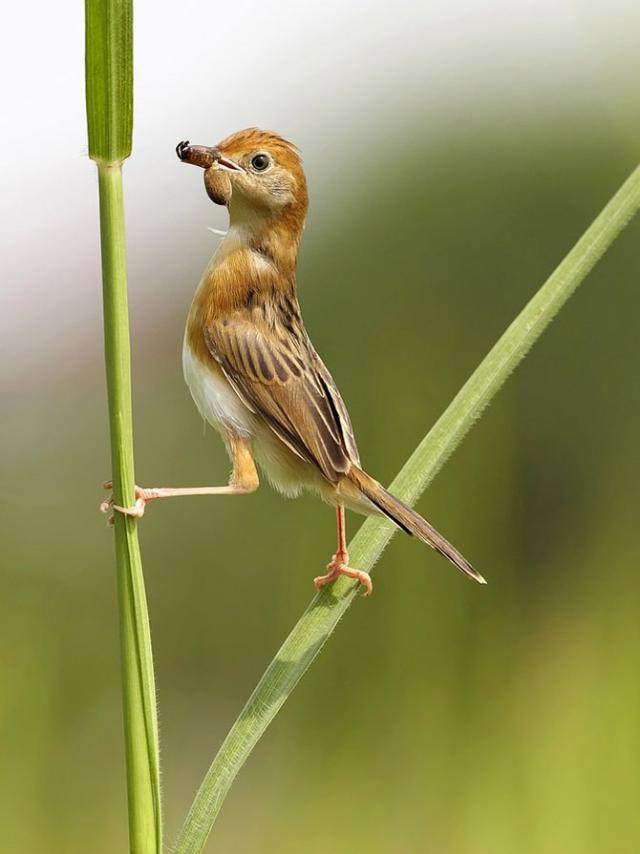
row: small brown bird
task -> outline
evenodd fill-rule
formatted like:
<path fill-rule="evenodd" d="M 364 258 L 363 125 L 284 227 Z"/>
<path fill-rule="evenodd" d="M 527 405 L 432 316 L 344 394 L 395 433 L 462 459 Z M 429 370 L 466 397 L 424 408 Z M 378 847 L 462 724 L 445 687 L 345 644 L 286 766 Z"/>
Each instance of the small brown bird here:
<path fill-rule="evenodd" d="M 183 351 L 184 375 L 198 409 L 205 420 L 221 433 L 234 467 L 228 486 L 193 488 L 136 488 L 136 505 L 115 510 L 141 517 L 148 501 L 179 495 L 238 495 L 255 491 L 259 483 L 256 462 L 277 490 L 295 497 L 304 489 L 314 492 L 337 509 L 338 545 L 325 574 L 313 579 L 318 589 L 343 574 L 361 582 L 367 596 L 373 588 L 368 573 L 348 566 L 344 519 L 344 507 L 366 515 L 383 514 L 449 559 L 456 567 L 481 584 L 484 580 L 464 557 L 421 516 L 392 495 L 362 469 L 349 415 L 332 377 L 317 354 L 304 327 L 296 290 L 296 269 L 298 250 L 308 205 L 307 184 L 296 146 L 274 133 L 253 128 L 234 133 L 213 148 L 180 142 L 176 150 L 181 161 L 203 167 L 206 192 L 215 203 L 227 206 L 230 218 L 229 230 L 208 265 L 194 297 L 187 320 Z M 102 507 L 107 513 L 113 502 L 105 501 Z"/>

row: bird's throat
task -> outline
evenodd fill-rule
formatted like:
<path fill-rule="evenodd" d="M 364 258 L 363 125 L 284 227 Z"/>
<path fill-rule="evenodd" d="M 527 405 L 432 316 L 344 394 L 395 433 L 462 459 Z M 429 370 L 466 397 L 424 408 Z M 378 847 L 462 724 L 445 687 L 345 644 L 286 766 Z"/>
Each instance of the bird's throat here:
<path fill-rule="evenodd" d="M 220 248 L 219 254 L 221 258 L 233 255 L 245 256 L 245 263 L 252 261 L 254 265 L 270 270 L 287 279 L 295 276 L 298 252 L 304 219 L 288 208 L 276 214 L 231 207 L 229 230 Z M 240 262 L 240 257 L 236 257 L 236 261 Z"/>

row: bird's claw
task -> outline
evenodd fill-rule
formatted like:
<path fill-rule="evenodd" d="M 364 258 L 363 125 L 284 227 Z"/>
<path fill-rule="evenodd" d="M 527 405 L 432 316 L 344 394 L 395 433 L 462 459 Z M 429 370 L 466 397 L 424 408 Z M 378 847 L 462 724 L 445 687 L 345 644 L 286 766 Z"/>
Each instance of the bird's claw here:
<path fill-rule="evenodd" d="M 362 570 L 354 569 L 348 566 L 348 554 L 339 552 L 332 556 L 331 560 L 327 566 L 327 574 L 314 578 L 314 585 L 319 589 L 335 580 L 341 575 L 357 580 L 364 588 L 363 596 L 369 596 L 372 592 L 373 587 L 371 579 L 368 573 Z"/>
<path fill-rule="evenodd" d="M 146 504 L 155 498 L 159 497 L 157 489 L 146 489 L 135 485 L 135 503 L 129 507 L 125 507 L 115 504 L 113 500 L 113 495 L 101 502 L 99 509 L 103 513 L 110 514 L 107 520 L 107 525 L 111 527 L 115 524 L 113 513 L 114 510 L 126 515 L 136 518 L 141 518 L 145 512 Z M 112 481 L 106 481 L 103 485 L 104 489 L 110 490 L 114 487 Z"/>

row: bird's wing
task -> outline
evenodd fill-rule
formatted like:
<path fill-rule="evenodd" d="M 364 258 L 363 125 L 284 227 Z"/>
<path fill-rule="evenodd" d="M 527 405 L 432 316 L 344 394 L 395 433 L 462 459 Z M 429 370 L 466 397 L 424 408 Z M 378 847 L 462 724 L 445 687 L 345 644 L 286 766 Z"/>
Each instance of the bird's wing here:
<path fill-rule="evenodd" d="M 313 348 L 303 328 L 292 329 L 290 325 L 276 321 L 272 326 L 258 325 L 239 312 L 208 324 L 204 333 L 207 347 L 242 400 L 251 410 L 260 415 L 279 438 L 297 455 L 315 465 L 329 481 L 334 483 L 349 470 L 353 463 L 359 465 L 358 453 L 348 413 L 330 374 Z"/>

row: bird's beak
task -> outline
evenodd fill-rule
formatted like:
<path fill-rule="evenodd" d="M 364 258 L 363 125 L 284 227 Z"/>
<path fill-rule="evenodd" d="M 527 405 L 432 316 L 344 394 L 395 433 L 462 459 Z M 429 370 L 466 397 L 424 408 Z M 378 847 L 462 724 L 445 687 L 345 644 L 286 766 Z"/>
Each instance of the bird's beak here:
<path fill-rule="evenodd" d="M 240 166 L 231 160 L 224 157 L 218 149 L 205 146 L 192 145 L 187 141 L 183 141 L 178 144 L 176 148 L 177 155 L 181 161 L 207 169 L 214 167 L 223 171 L 243 173 L 245 170 Z"/>

